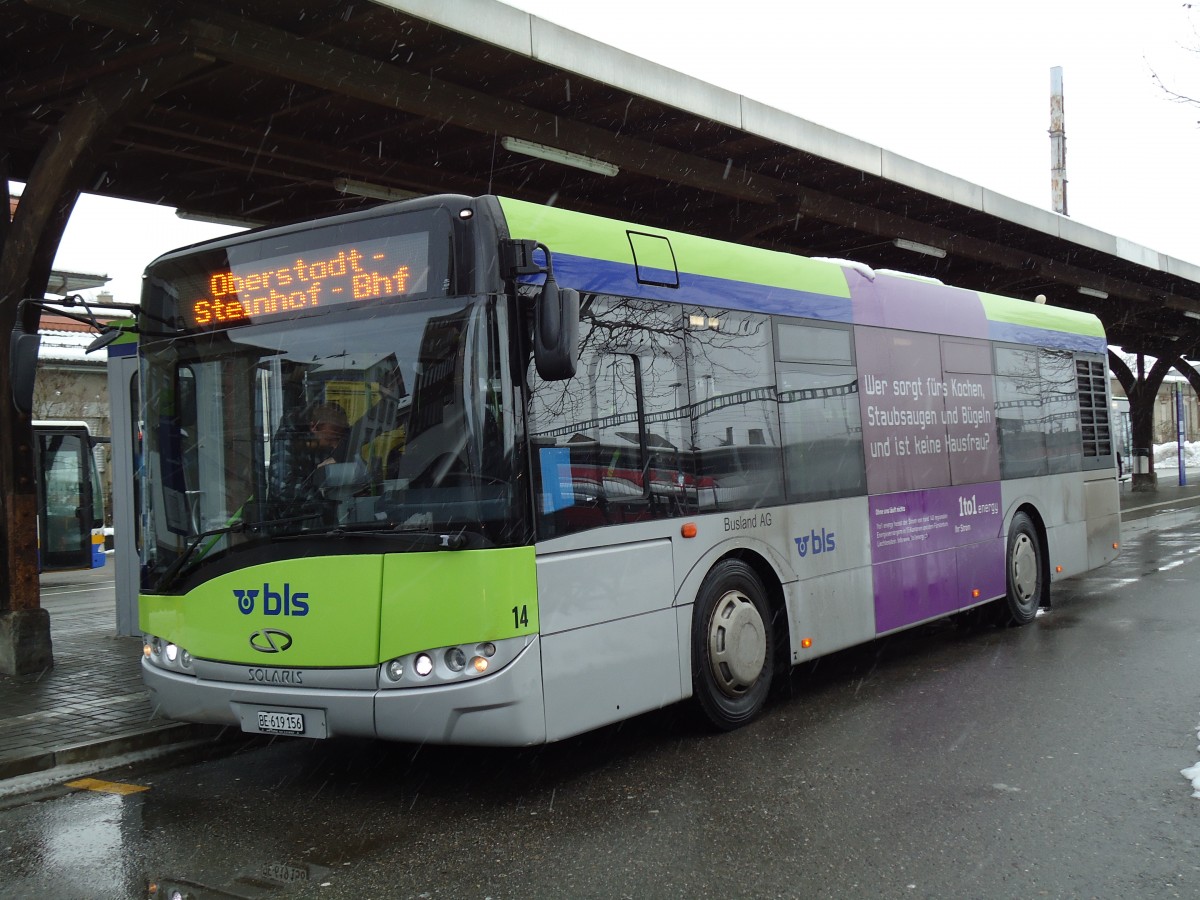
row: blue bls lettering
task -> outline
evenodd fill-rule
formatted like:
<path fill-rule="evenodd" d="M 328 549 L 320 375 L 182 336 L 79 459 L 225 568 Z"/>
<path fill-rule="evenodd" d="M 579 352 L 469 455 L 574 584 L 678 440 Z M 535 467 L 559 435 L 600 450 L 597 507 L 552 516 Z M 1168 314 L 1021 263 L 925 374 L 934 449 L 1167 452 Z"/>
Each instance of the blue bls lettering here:
<path fill-rule="evenodd" d="M 262 590 L 262 611 L 264 615 L 271 616 L 281 615 L 288 616 L 305 616 L 309 613 L 308 592 L 291 592 L 290 584 L 285 582 L 282 593 L 271 590 L 269 583 L 264 584 Z M 250 590 L 232 589 L 237 600 L 239 611 L 247 616 L 254 611 L 255 603 L 260 591 L 256 589 Z"/>
<path fill-rule="evenodd" d="M 835 532 L 827 530 L 823 527 L 819 535 L 814 529 L 810 530 L 810 535 L 794 538 L 800 557 L 805 557 L 809 554 L 810 548 L 813 555 L 835 550 Z"/>

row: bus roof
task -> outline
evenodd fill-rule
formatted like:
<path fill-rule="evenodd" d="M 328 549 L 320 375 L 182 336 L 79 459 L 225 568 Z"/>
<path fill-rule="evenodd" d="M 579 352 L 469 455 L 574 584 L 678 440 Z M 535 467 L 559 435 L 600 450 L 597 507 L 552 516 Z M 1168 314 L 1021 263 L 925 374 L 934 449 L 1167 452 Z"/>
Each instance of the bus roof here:
<path fill-rule="evenodd" d="M 821 260 L 728 242 L 506 198 L 498 198 L 512 238 L 536 239 L 550 247 L 558 283 L 585 291 L 813 318 L 847 323 L 873 325 L 1058 348 L 1104 353 L 1107 346 L 1100 321 L 1090 314 L 950 286 L 897 274 L 877 272 L 850 262 Z"/>

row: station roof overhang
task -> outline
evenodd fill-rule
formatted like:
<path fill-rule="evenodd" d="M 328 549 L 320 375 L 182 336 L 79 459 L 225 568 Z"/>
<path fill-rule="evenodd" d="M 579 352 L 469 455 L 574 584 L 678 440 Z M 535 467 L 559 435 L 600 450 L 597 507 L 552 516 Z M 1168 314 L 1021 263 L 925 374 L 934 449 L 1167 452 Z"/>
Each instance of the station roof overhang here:
<path fill-rule="evenodd" d="M 495 193 L 804 255 L 843 258 L 941 279 L 949 284 L 1094 312 L 1104 321 L 1111 343 L 1156 356 L 1194 355 L 1200 346 L 1200 267 L 996 193 L 755 101 L 625 53 L 493 0 L 379 0 L 351 5 L 337 0 L 307 0 L 301 12 L 293 0 L 27 0 L 0 4 L 0 34 L 4 34 L 0 122 L 11 178 L 28 181 L 65 115 L 106 81 L 171 65 L 181 74 L 109 139 L 90 149 L 88 192 L 174 206 L 184 215 L 252 224 L 274 224 L 343 212 L 389 199 L 437 193 Z M 575 165 L 534 157 L 515 140 L 576 154 Z"/>

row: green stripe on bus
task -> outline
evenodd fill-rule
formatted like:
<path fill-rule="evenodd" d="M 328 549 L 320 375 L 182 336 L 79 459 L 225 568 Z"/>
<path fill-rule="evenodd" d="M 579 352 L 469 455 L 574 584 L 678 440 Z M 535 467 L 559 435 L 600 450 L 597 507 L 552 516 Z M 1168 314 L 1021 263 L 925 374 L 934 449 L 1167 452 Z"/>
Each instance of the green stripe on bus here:
<path fill-rule="evenodd" d="M 314 557 L 268 563 L 221 575 L 182 596 L 140 595 L 138 620 L 142 631 L 176 644 L 197 658 L 259 666 L 306 667 L 363 667 L 417 651 L 537 633 L 539 623 L 534 551 L 532 547 L 491 550 Z M 265 653 L 256 648 L 253 636 L 266 628 L 286 633 L 291 642 L 285 652 Z"/>
<path fill-rule="evenodd" d="M 991 321 L 1052 330 L 1092 337 L 1105 337 L 1100 319 L 1093 315 L 1073 310 L 1049 306 L 987 293 L 979 292 L 986 316 Z"/>
<path fill-rule="evenodd" d="M 304 667 L 352 667 L 378 664 L 380 594 L 383 564 L 381 555 L 298 558 L 262 564 L 219 575 L 183 596 L 141 595 L 139 599 L 139 623 L 142 630 L 178 645 L 197 658 L 261 666 Z M 290 646 L 282 652 L 262 652 L 263 640 L 255 641 L 253 636 L 266 628 L 285 633 Z"/>
<path fill-rule="evenodd" d="M 535 239 L 549 246 L 552 252 L 632 265 L 633 261 L 629 232 L 665 237 L 671 242 L 678 270 L 682 273 L 847 298 L 851 291 L 840 266 L 797 255 L 738 245 L 722 241 L 615 220 L 611 220 L 559 208 L 499 197 L 512 238 Z"/>
<path fill-rule="evenodd" d="M 538 615 L 535 553 L 532 547 L 486 550 L 397 554 L 385 556 L 383 579 L 381 661 L 422 650 L 508 638 L 538 632 Z"/>

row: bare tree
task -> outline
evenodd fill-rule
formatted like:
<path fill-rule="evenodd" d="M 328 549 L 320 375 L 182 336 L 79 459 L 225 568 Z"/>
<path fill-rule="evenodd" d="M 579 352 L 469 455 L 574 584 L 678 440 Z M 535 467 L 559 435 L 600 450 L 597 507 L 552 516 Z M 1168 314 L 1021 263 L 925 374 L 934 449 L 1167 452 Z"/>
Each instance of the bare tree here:
<path fill-rule="evenodd" d="M 1194 97 L 1176 90 L 1166 84 L 1155 69 L 1151 66 L 1151 76 L 1153 80 L 1172 102 L 1200 107 L 1200 98 Z M 1191 23 L 1192 39 L 1191 44 L 1187 49 L 1191 52 L 1200 54 L 1200 34 L 1194 22 Z M 1194 8 L 1194 4 L 1190 2 L 1184 2 L 1181 7 L 1189 11 Z"/>

